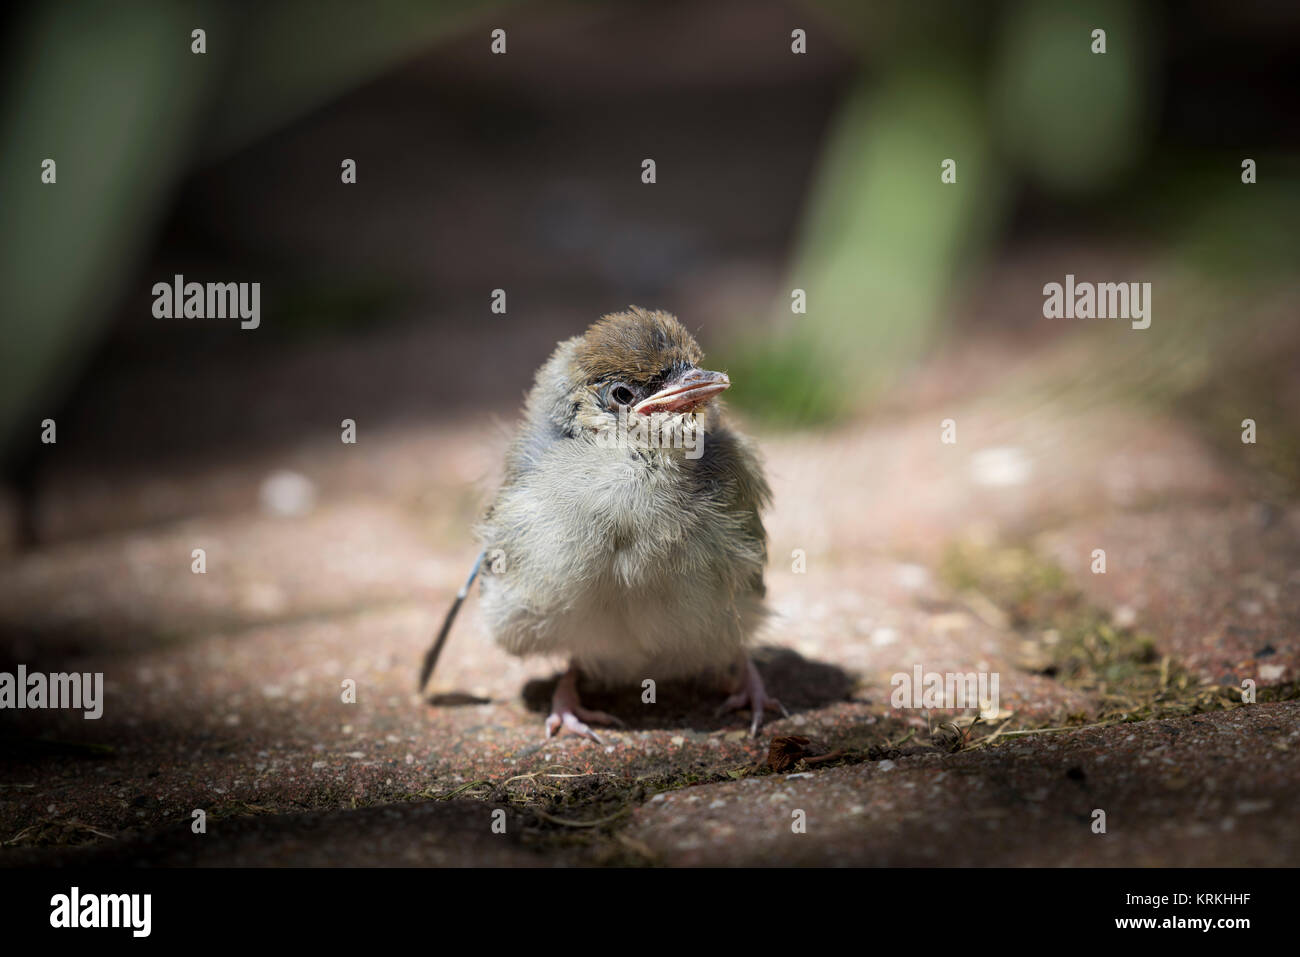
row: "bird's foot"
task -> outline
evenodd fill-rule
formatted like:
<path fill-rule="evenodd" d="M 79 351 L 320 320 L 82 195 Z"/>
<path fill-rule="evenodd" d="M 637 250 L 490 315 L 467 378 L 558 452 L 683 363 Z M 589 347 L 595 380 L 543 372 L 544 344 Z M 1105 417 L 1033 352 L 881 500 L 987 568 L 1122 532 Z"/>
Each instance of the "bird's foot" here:
<path fill-rule="evenodd" d="M 748 706 L 752 711 L 751 737 L 756 737 L 768 710 L 777 711 L 788 717 L 788 712 L 780 702 L 767 694 L 761 677 L 752 660 L 747 657 L 745 663 L 738 690 L 729 696 L 717 710 L 719 715 Z"/>
<path fill-rule="evenodd" d="M 545 722 L 547 739 L 554 736 L 562 729 L 566 729 L 571 733 L 586 737 L 600 744 L 605 742 L 589 727 L 588 723 L 623 726 L 621 719 L 602 711 L 588 709 L 582 706 L 577 689 L 578 669 L 571 667 L 560 679 L 552 700 L 551 712 Z"/>

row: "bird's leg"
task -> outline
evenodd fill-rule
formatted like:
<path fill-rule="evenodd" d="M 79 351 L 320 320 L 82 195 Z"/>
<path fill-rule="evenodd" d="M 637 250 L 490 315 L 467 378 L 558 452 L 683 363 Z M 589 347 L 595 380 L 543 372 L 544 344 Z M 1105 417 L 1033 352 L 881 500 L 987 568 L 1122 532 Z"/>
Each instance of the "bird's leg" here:
<path fill-rule="evenodd" d="M 622 721 L 608 713 L 584 708 L 581 704 L 577 689 L 578 671 L 577 666 L 571 665 L 560 679 L 553 696 L 551 712 L 545 722 L 547 739 L 556 734 L 561 728 L 603 744 L 599 736 L 585 722 L 608 725 L 623 725 Z"/>
<path fill-rule="evenodd" d="M 748 706 L 752 713 L 751 736 L 756 737 L 765 717 L 766 710 L 779 711 L 788 717 L 788 713 L 781 703 L 767 694 L 761 676 L 750 657 L 745 656 L 736 690 L 723 703 L 718 710 L 719 715 Z"/>

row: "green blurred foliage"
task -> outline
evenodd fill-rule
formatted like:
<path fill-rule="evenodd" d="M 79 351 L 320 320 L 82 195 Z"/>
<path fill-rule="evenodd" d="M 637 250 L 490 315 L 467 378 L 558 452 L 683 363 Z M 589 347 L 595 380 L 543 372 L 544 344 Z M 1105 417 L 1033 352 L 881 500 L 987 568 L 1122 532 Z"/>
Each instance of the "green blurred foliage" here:
<path fill-rule="evenodd" d="M 782 332 L 748 349 L 742 347 L 728 364 L 736 370 L 736 402 L 770 417 L 794 423 L 829 419 L 849 409 L 863 392 L 886 387 L 900 364 L 910 361 L 927 342 L 951 282 L 967 256 L 989 240 L 1002 186 L 983 124 L 981 104 L 968 92 L 976 86 L 955 66 L 945 73 L 920 68 L 889 77 L 881 84 L 864 82 L 843 107 L 828 141 L 787 285 L 808 292 L 808 314 L 791 318 Z M 957 183 L 940 185 L 942 159 L 957 160 Z"/>
<path fill-rule="evenodd" d="M 1004 160 L 1015 164 L 1033 182 L 1057 194 L 1092 192 L 1110 185 L 1141 158 L 1146 148 L 1147 84 L 1155 71 L 1138 59 L 1153 49 L 1140 7 L 1122 0 L 1091 0 L 1066 4 L 1026 0 L 1009 8 L 997 44 L 991 80 L 992 122 Z M 1092 30 L 1105 29 L 1106 53 L 1092 53 Z"/>
<path fill-rule="evenodd" d="M 23 24 L 10 62 L 0 139 L 0 182 L 5 183 L 5 229 L 0 232 L 0 285 L 6 292 L 3 359 L 0 363 L 0 446 L 19 428 L 18 418 L 36 412 L 36 419 L 22 425 L 35 438 L 43 411 L 30 408 L 34 402 L 53 399 L 55 372 L 78 367 L 95 343 L 109 307 L 121 293 L 132 263 L 175 181 L 212 69 L 208 62 L 190 62 L 189 33 L 196 20 L 217 21 L 199 4 L 176 3 L 151 5 L 53 4 L 38 7 Z M 41 162 L 50 157 L 58 164 L 56 184 L 41 183 Z"/>
<path fill-rule="evenodd" d="M 981 9 L 923 2 L 859 5 L 826 0 L 842 29 L 836 34 L 869 56 L 882 75 L 866 75 L 842 107 L 826 143 L 786 286 L 808 290 L 808 315 L 791 317 L 785 297 L 773 307 L 778 320 L 774 335 L 734 347 L 735 403 L 776 422 L 803 424 L 832 420 L 886 390 L 942 332 L 945 305 L 962 278 L 981 268 L 993 248 L 1015 192 L 1032 182 L 1055 194 L 1074 195 L 1107 187 L 1145 155 L 1148 97 L 1136 52 L 1146 44 L 1140 11 L 1115 0 L 1066 5 L 1031 0 L 994 13 L 995 23 L 983 24 Z M 1091 53 L 1091 30 L 1102 23 L 1107 27 L 1107 54 Z M 948 157 L 957 161 L 957 183 L 942 184 L 939 164 Z"/>
<path fill-rule="evenodd" d="M 0 232 L 0 288 L 5 288 L 4 348 L 0 355 L 0 448 L 39 435 L 39 420 L 53 409 L 98 342 L 105 322 L 163 215 L 168 198 L 186 169 L 219 159 L 253 139 L 377 75 L 461 24 L 467 15 L 496 9 L 505 3 L 468 0 L 430 4 L 413 0 L 376 0 L 363 6 L 341 0 L 286 0 L 243 7 L 200 0 L 147 0 L 108 5 L 87 1 L 34 6 L 11 37 L 6 96 L 0 118 L 0 178 L 5 229 Z M 41 184 L 41 162 L 48 157 L 57 162 L 57 183 Z M 191 53 L 191 30 L 206 30 L 207 53 Z"/>

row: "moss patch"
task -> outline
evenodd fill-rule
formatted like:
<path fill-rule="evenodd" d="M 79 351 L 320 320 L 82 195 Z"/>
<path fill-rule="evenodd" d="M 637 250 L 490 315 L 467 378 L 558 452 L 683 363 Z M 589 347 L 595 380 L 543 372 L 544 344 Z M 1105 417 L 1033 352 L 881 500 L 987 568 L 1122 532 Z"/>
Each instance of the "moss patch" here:
<path fill-rule="evenodd" d="M 1009 625 L 1022 633 L 1034 651 L 1027 668 L 1049 675 L 1066 686 L 1093 693 L 1102 703 L 1097 713 L 1065 715 L 1064 725 L 1107 724 L 1225 710 L 1242 706 L 1240 688 L 1203 681 L 1171 656 L 1160 654 L 1151 635 L 1115 625 L 1106 613 L 1088 603 L 1061 568 L 1025 547 L 987 547 L 961 543 L 949 547 L 940 566 L 941 577 L 955 590 L 992 603 L 1007 616 Z M 1295 684 L 1261 690 L 1259 700 L 1288 700 L 1297 696 Z"/>

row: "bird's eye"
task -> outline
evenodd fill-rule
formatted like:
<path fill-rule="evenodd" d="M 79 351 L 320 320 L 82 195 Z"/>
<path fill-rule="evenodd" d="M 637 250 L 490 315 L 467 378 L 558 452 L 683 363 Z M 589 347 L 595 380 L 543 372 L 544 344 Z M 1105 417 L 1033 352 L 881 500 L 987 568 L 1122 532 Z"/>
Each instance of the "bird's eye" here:
<path fill-rule="evenodd" d="M 630 387 L 622 383 L 616 383 L 611 385 L 607 393 L 609 402 L 614 405 L 619 406 L 631 406 L 635 398 L 635 395 Z"/>

